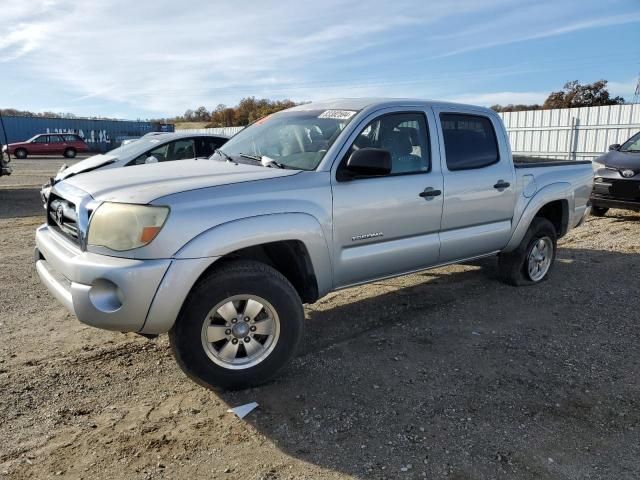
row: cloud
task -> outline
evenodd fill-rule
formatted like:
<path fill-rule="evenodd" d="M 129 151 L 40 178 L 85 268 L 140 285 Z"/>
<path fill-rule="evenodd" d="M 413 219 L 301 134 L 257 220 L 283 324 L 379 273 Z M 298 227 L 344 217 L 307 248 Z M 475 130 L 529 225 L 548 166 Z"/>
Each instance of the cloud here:
<path fill-rule="evenodd" d="M 632 78 L 628 80 L 620 82 L 616 81 L 609 81 L 607 86 L 609 91 L 612 96 L 620 96 L 624 97 L 627 102 L 631 101 L 633 97 L 638 84 L 638 78 Z"/>
<path fill-rule="evenodd" d="M 548 0 L 527 5 L 511 0 L 408 0 L 353 2 L 346 0 L 315 2 L 246 0 L 242 3 L 193 0 L 188 5 L 172 0 L 140 1 L 121 0 L 82 2 L 75 0 L 3 0 L 3 23 L 10 26 L 0 40 L 0 61 L 24 78 L 36 79 L 43 91 L 68 91 L 67 110 L 103 102 L 113 109 L 173 115 L 202 104 L 210 108 L 217 103 L 233 104 L 243 96 L 251 95 L 309 100 L 337 96 L 447 96 L 461 84 L 511 75 L 518 69 L 502 68 L 449 73 L 439 70 L 435 57 L 450 56 L 481 48 L 640 19 L 637 12 L 602 15 L 608 10 L 596 0 L 584 0 L 580 9 Z M 459 97 L 485 99 L 480 103 L 491 103 L 490 98 L 534 98 L 537 92 L 503 92 Z M 3 84 L 11 80 L 0 78 L 0 96 Z M 60 98 L 48 103 L 62 105 Z"/>
<path fill-rule="evenodd" d="M 640 22 L 640 12 L 630 14 L 612 15 L 581 20 L 570 20 L 562 25 L 549 27 L 545 25 L 540 31 L 528 32 L 528 28 L 518 31 L 509 32 L 508 25 L 513 18 L 502 19 L 492 24 L 495 33 L 486 37 L 498 39 L 493 41 L 475 43 L 459 48 L 447 51 L 436 56 L 436 58 L 443 58 L 479 50 L 526 41 L 535 40 L 566 34 L 582 30 Z M 487 32 L 488 26 L 484 25 L 480 31 L 477 27 L 467 32 L 459 32 L 454 36 L 459 38 L 478 35 L 482 31 Z"/>
<path fill-rule="evenodd" d="M 520 92 L 502 91 L 504 92 L 480 93 L 476 93 L 466 94 L 449 97 L 447 100 L 455 102 L 479 105 L 486 106 L 490 106 L 496 104 L 504 105 L 513 104 L 542 104 L 548 96 L 550 92 Z"/>

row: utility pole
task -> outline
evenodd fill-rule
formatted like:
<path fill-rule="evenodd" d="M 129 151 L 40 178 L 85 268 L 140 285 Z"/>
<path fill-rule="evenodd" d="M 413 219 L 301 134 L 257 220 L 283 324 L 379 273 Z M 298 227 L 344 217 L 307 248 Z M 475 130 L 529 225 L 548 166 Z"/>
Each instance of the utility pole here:
<path fill-rule="evenodd" d="M 636 88 L 634 93 L 633 102 L 631 103 L 637 104 L 635 103 L 640 103 L 640 73 L 638 76 L 638 80 L 636 86 Z"/>

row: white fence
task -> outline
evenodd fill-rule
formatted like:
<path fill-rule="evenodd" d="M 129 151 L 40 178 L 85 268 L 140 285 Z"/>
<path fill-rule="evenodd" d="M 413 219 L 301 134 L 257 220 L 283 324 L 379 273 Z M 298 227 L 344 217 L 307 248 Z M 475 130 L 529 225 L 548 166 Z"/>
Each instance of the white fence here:
<path fill-rule="evenodd" d="M 183 129 L 177 130 L 177 132 L 184 133 L 207 133 L 215 135 L 219 135 L 232 136 L 244 128 L 245 127 L 239 126 L 241 127 L 225 127 L 213 128 L 191 129 Z"/>
<path fill-rule="evenodd" d="M 512 150 L 514 155 L 557 157 L 573 160 L 588 160 L 593 159 L 606 152 L 611 144 L 622 143 L 640 130 L 640 104 L 627 104 L 610 106 L 544 110 L 536 110 L 500 113 L 509 135 Z"/>

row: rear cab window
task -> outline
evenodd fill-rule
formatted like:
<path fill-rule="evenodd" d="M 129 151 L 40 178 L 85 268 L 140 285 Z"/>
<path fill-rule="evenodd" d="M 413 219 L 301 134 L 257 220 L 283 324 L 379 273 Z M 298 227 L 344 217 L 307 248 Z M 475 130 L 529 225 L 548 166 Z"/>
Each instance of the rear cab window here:
<path fill-rule="evenodd" d="M 497 138 L 492 122 L 488 117 L 480 115 L 449 113 L 441 113 L 440 118 L 442 129 L 447 168 L 451 171 L 474 169 L 486 167 L 496 163 L 500 160 Z"/>

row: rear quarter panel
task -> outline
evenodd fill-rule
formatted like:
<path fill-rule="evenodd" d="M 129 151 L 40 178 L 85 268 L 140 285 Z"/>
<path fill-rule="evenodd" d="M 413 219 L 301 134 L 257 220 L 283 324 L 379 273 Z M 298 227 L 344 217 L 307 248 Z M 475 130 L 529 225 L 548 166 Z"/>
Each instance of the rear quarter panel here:
<path fill-rule="evenodd" d="M 590 162 L 576 162 L 562 165 L 544 166 L 537 166 L 530 168 L 515 168 L 519 194 L 515 205 L 512 237 L 504 251 L 510 251 L 516 248 L 524 236 L 532 220 L 542 207 L 551 202 L 560 200 L 568 203 L 568 229 L 575 227 L 582 218 L 586 211 L 593 184 L 593 170 Z"/>

